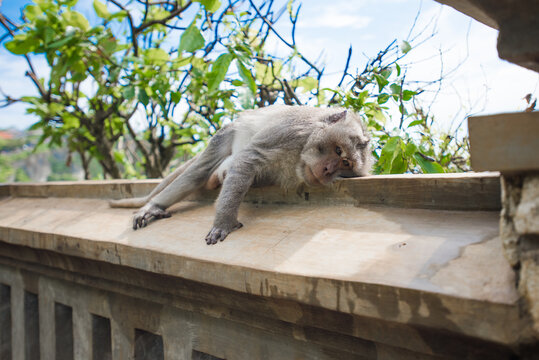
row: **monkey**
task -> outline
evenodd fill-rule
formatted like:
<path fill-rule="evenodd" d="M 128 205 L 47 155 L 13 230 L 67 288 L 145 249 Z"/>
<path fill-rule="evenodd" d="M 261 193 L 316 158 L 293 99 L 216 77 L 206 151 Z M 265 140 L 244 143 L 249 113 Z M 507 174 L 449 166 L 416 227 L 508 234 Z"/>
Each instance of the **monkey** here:
<path fill-rule="evenodd" d="M 181 166 L 167 177 L 146 197 L 110 201 L 110 207 L 141 207 L 133 218 L 133 230 L 147 226 L 150 220 L 171 217 L 166 209 L 200 188 L 214 189 L 222 186 L 216 201 L 216 213 L 213 225 L 205 239 L 209 246 L 224 240 L 231 232 L 244 226 L 238 221 L 238 209 L 249 188 L 254 184 L 275 184 L 286 190 L 298 189 L 302 186 L 326 186 L 339 177 L 367 176 L 373 163 L 370 144 L 371 139 L 359 115 L 352 111 L 341 108 L 319 108 L 303 106 L 273 105 L 268 107 L 243 111 L 237 120 L 224 126 L 214 134 L 205 150 Z"/>

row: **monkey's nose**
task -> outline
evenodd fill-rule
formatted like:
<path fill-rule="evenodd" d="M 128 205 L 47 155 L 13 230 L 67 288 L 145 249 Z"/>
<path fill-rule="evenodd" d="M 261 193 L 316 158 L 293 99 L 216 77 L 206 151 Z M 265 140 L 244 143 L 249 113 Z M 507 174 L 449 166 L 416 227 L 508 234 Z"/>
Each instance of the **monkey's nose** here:
<path fill-rule="evenodd" d="M 335 174 L 335 170 L 331 170 L 327 167 L 325 167 L 323 173 L 325 177 L 330 177 L 334 175 Z"/>

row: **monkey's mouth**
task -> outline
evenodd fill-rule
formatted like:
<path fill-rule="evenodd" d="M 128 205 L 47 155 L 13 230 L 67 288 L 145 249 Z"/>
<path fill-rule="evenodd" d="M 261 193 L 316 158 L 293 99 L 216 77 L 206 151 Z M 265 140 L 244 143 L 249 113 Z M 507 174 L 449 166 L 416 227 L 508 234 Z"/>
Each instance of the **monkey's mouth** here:
<path fill-rule="evenodd" d="M 325 185 L 325 182 L 319 180 L 308 165 L 307 166 L 306 164 L 304 174 L 305 172 L 305 178 L 307 185 L 312 186 L 318 186 Z"/>

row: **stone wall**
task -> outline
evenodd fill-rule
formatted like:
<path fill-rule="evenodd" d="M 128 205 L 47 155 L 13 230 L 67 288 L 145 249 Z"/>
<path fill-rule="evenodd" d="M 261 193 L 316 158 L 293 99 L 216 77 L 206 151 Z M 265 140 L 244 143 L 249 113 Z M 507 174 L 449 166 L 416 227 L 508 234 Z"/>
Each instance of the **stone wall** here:
<path fill-rule="evenodd" d="M 532 329 L 530 341 L 539 340 L 539 173 L 526 173 L 517 175 L 502 175 L 502 209 L 500 221 L 500 232 L 504 247 L 506 257 L 517 273 L 518 290 L 522 297 L 523 312 L 529 316 Z"/>
<path fill-rule="evenodd" d="M 304 189 L 304 193 L 283 193 L 274 188 L 253 189 L 241 206 L 239 216 L 245 226 L 217 245 L 208 247 L 203 239 L 213 220 L 214 208 L 205 196 L 172 206 L 173 215 L 134 232 L 130 227 L 132 209 L 109 209 L 107 199 L 149 192 L 155 181 L 112 181 L 41 184 L 13 184 L 0 187 L 0 359 L 230 359 L 513 359 L 531 354 L 529 317 L 522 315 L 514 271 L 504 257 L 499 234 L 500 185 L 497 173 L 413 176 L 385 176 L 343 180 L 330 189 Z"/>
<path fill-rule="evenodd" d="M 503 114 L 468 118 L 469 125 L 472 167 L 477 171 L 501 171 L 502 207 L 500 219 L 500 237 L 503 244 L 504 254 L 515 272 L 515 284 L 518 289 L 520 300 L 519 299 L 520 316 L 527 329 L 522 332 L 523 349 L 529 347 L 524 353 L 526 357 L 535 358 L 539 357 L 539 154 L 539 112 Z"/>

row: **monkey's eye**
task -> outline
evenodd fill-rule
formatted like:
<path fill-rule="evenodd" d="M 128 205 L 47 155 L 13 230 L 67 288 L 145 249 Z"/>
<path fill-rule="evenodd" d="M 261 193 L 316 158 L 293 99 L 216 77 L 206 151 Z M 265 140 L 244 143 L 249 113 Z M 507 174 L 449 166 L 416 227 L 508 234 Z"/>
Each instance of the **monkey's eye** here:
<path fill-rule="evenodd" d="M 356 147 L 357 148 L 361 150 L 362 149 L 366 148 L 369 143 L 368 141 L 363 143 L 358 143 Z"/>
<path fill-rule="evenodd" d="M 345 167 L 349 167 L 350 165 L 349 161 L 344 159 L 342 162 Z"/>
<path fill-rule="evenodd" d="M 342 154 L 342 150 L 338 145 L 335 150 L 336 154 L 340 156 Z"/>

